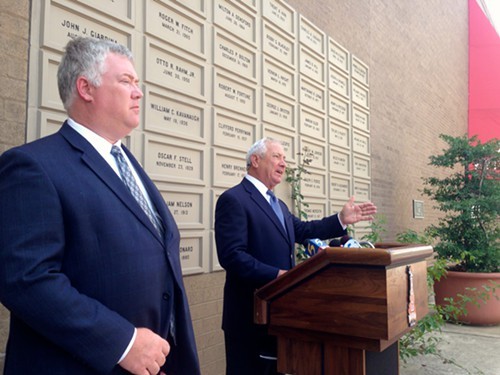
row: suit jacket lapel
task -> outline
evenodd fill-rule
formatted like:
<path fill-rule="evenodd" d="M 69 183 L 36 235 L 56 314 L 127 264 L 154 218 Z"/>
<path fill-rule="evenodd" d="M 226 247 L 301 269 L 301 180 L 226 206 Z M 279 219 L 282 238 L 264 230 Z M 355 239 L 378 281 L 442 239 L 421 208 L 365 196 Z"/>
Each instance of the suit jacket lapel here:
<path fill-rule="evenodd" d="M 126 186 L 104 159 L 100 155 L 89 142 L 87 142 L 84 138 L 68 125 L 65 123 L 60 130 L 61 135 L 76 149 L 80 150 L 82 160 L 103 182 L 107 187 L 111 189 L 124 204 L 155 236 L 159 241 L 163 243 L 156 230 L 151 222 L 140 206 L 128 190 Z M 127 155 L 132 162 L 136 170 L 140 175 L 143 180 L 143 173 L 142 169 L 131 153 L 126 150 Z"/>
<path fill-rule="evenodd" d="M 289 226 L 288 228 L 286 217 L 285 218 L 285 225 L 287 225 L 287 230 L 286 231 L 276 214 L 269 203 L 251 182 L 244 178 L 242 183 L 248 193 L 249 193 L 250 197 L 256 204 L 274 224 L 281 235 L 290 243 L 290 238 L 287 232 L 288 229 L 289 232 Z"/>

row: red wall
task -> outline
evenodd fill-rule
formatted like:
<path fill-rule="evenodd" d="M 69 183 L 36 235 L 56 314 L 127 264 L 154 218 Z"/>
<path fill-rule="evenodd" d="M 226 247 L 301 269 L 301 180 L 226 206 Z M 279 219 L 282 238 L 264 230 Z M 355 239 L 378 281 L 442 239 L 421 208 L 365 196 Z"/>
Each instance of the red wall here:
<path fill-rule="evenodd" d="M 475 0 L 469 0 L 469 115 L 468 128 L 469 136 L 478 135 L 481 142 L 494 138 L 500 138 L 500 38 Z"/>

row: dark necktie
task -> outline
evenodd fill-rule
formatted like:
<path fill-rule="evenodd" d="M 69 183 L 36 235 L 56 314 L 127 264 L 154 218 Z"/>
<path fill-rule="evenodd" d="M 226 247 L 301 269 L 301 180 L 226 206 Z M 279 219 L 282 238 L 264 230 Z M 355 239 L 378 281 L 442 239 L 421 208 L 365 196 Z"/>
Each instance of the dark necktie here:
<path fill-rule="evenodd" d="M 270 197 L 270 204 L 280 221 L 284 228 L 286 229 L 284 221 L 284 216 L 277 198 L 274 193 L 270 190 L 268 190 L 267 193 Z"/>
<path fill-rule="evenodd" d="M 131 170 L 122 153 L 120 147 L 113 145 L 112 147 L 111 154 L 115 157 L 120 174 L 121 178 L 124 183 L 128 188 L 132 195 L 139 204 L 142 209 L 146 214 L 155 227 L 157 231 L 161 238 L 163 238 L 163 227 L 159 219 L 149 206 L 134 177 Z"/>

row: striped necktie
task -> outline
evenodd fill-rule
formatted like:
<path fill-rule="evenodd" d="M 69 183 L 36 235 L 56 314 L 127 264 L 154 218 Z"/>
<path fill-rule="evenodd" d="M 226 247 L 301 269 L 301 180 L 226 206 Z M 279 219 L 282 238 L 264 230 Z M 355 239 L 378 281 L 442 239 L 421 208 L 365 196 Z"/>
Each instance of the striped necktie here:
<path fill-rule="evenodd" d="M 164 230 L 159 218 L 157 216 L 152 210 L 148 204 L 135 179 L 130 168 L 123 155 L 120 147 L 113 145 L 112 147 L 111 154 L 115 157 L 120 174 L 122 180 L 129 190 L 142 209 L 146 214 L 156 229 L 162 239 Z"/>

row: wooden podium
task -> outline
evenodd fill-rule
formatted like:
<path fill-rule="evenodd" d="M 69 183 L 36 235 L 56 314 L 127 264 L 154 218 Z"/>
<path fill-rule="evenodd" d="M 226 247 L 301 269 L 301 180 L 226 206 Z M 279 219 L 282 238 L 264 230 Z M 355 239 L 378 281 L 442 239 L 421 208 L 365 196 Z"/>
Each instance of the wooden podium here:
<path fill-rule="evenodd" d="M 426 259 L 432 255 L 432 246 L 414 245 L 404 245 L 396 243 L 377 243 L 374 248 L 327 248 L 255 292 L 254 319 L 257 324 L 266 324 L 271 335 L 277 336 L 278 346 L 278 372 L 287 374 L 304 375 L 399 375 L 399 354 L 398 339 L 410 330 L 413 325 L 428 313 L 427 264 Z"/>

